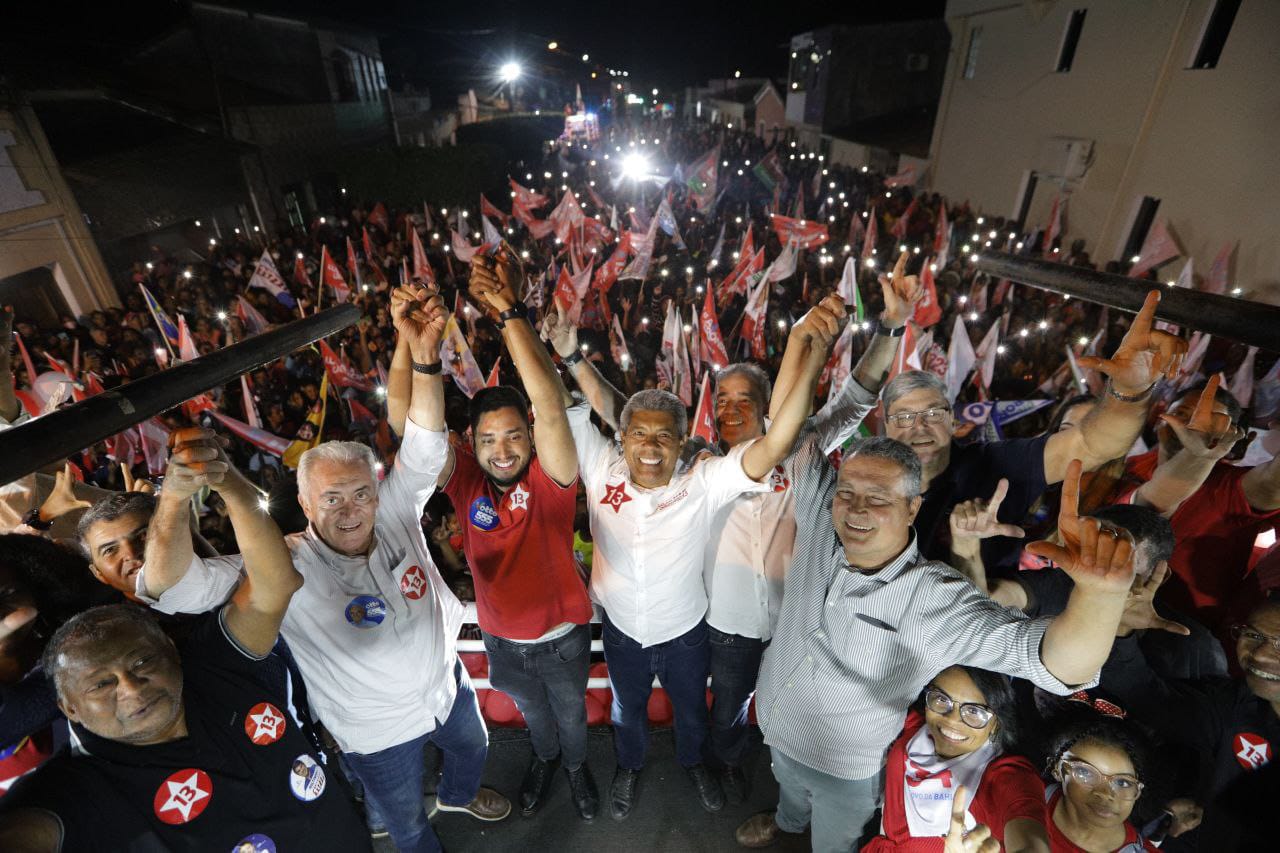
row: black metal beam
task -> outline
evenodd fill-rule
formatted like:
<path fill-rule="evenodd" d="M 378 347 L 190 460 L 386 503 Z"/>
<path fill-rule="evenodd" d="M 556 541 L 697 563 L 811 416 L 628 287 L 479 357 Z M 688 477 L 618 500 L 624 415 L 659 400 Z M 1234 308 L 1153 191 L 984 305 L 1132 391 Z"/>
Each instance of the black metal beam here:
<path fill-rule="evenodd" d="M 1148 292 L 1156 286 L 1162 293 L 1157 313 L 1159 319 L 1271 351 L 1280 351 L 1280 307 L 1201 291 L 1155 285 L 1151 282 L 1093 270 L 995 252 L 979 253 L 975 268 L 992 276 L 1136 313 L 1141 307 Z"/>
<path fill-rule="evenodd" d="M 57 461 L 171 408 L 195 396 L 357 322 L 362 313 L 356 305 L 344 303 L 148 377 L 121 386 L 0 433 L 0 483 L 8 483 Z"/>

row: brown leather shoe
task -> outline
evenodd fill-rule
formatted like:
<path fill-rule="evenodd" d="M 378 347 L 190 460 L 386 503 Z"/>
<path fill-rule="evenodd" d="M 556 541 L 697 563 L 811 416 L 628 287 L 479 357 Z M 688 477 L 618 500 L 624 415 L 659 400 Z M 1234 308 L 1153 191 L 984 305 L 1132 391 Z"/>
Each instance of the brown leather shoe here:
<path fill-rule="evenodd" d="M 502 821 L 511 813 L 511 803 L 507 798 L 496 791 L 486 787 L 482 787 L 473 801 L 464 805 L 451 805 L 437 801 L 437 809 L 441 811 L 466 813 L 479 820 L 490 822 Z"/>
<path fill-rule="evenodd" d="M 761 812 L 748 819 L 739 826 L 734 834 L 739 845 L 748 848 L 756 849 L 768 847 L 775 843 L 781 831 L 775 821 L 775 812 Z"/>

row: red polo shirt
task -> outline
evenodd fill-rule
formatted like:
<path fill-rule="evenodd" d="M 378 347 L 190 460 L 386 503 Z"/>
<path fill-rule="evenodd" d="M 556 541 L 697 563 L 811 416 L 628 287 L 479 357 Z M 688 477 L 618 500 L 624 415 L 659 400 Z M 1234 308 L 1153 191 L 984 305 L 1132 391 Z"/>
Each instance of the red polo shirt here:
<path fill-rule="evenodd" d="M 1255 510 L 1244 496 L 1242 479 L 1251 469 L 1218 462 L 1201 487 L 1185 500 L 1170 518 L 1176 541 L 1176 549 L 1170 561 L 1171 577 L 1160 594 L 1170 606 L 1193 617 L 1212 629 L 1217 629 L 1229 615 L 1227 609 L 1245 581 L 1255 539 L 1259 533 L 1274 526 L 1280 518 L 1280 510 L 1266 512 Z M 1128 459 L 1125 477 L 1143 484 L 1151 479 L 1157 465 L 1157 449 Z M 1130 502 L 1135 486 L 1123 491 L 1120 502 Z"/>
<path fill-rule="evenodd" d="M 469 447 L 455 447 L 455 467 L 444 491 L 452 502 L 462 528 L 463 545 L 471 570 L 476 593 L 479 626 L 488 634 L 512 640 L 535 640 L 562 623 L 586 624 L 592 617 L 592 608 L 584 582 L 576 570 L 573 553 L 573 522 L 576 506 L 576 481 L 562 487 L 544 472 L 536 455 L 519 481 L 503 494 L 488 480 Z"/>

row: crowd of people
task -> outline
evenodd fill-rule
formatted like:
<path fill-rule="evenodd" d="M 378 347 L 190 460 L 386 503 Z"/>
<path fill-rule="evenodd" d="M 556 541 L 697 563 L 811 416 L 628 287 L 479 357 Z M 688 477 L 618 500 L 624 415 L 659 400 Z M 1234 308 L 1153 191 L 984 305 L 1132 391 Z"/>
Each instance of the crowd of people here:
<path fill-rule="evenodd" d="M 1264 794 L 1280 789 L 1272 759 L 1280 733 L 1280 555 L 1259 545 L 1280 519 L 1280 466 L 1269 426 L 1280 413 L 1278 357 L 1161 324 L 1157 280 L 1136 317 L 983 275 L 971 257 L 981 246 L 1093 266 L 1059 219 L 1031 230 L 794 144 L 700 123 L 652 122 L 607 127 L 599 140 L 557 139 L 537 161 L 514 162 L 503 202 L 397 209 L 358 199 L 272 238 L 213 238 L 203 259 L 154 250 L 121 281 L 121 305 L 49 327 L 4 310 L 0 418 L 9 427 L 344 301 L 362 308 L 359 324 L 190 401 L 0 490 L 0 570 L 5 576 L 0 642 L 0 848 L 9 849 L 364 849 L 384 834 L 402 851 L 441 850 L 423 802 L 425 747 L 444 754 L 434 808 L 494 822 L 544 807 L 560 770 L 579 817 L 624 820 L 642 804 L 654 678 L 671 704 L 677 760 L 707 813 L 749 800 L 753 714 L 779 788 L 776 806 L 736 827 L 737 843 L 754 849 L 807 830 L 814 850 L 1251 850 L 1267 838 Z M 486 722 L 457 640 L 482 639 L 491 687 L 512 699 L 528 729 L 532 753 L 514 799 L 481 784 L 488 747 Z M 594 638 L 604 646 L 616 767 L 598 784 L 587 759 L 587 691 Z"/>

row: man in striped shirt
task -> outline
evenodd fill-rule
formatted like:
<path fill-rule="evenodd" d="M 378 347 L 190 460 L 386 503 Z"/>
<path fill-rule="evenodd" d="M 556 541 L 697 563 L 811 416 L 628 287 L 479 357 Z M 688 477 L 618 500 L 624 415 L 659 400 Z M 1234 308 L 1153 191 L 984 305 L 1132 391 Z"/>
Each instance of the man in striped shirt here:
<path fill-rule="evenodd" d="M 811 509 L 798 515 L 795 552 L 773 641 L 763 658 L 757 695 L 757 715 L 780 787 L 779 809 L 752 817 L 737 830 L 738 842 L 751 848 L 771 844 L 780 831 L 799 832 L 811 824 L 813 851 L 850 851 L 876 807 L 885 752 L 902 725 L 907 708 L 935 673 L 953 664 L 966 664 L 1025 678 L 1058 695 L 1092 684 L 1110 649 L 1133 574 L 1131 539 L 1076 515 L 1081 463 L 1072 461 L 1065 481 L 1059 525 L 1066 544 L 1032 543 L 1028 549 L 1055 560 L 1076 582 L 1067 608 L 1059 617 L 1034 619 L 994 603 L 953 568 L 920 556 L 911 523 L 920 505 L 921 462 L 911 448 L 890 438 L 870 438 L 858 444 L 837 472 L 821 458 L 821 449 L 812 439 L 796 449 L 795 505 Z"/>

